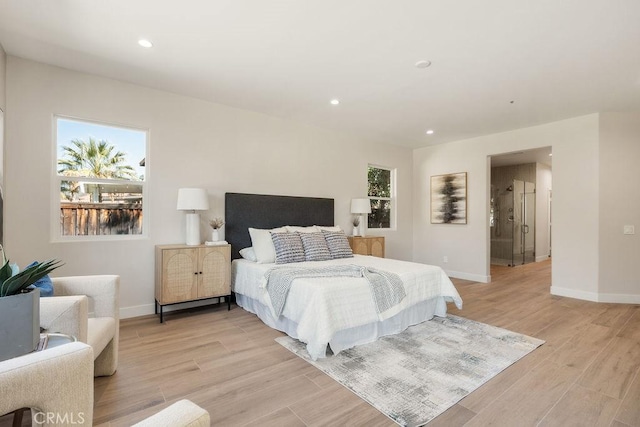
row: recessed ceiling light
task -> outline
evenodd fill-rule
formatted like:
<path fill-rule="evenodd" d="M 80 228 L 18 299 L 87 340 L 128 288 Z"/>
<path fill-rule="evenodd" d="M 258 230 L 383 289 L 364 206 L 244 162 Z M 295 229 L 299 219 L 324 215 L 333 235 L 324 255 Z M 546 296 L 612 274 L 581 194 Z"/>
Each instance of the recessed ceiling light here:
<path fill-rule="evenodd" d="M 151 48 L 153 45 L 149 40 L 145 39 L 140 39 L 139 41 L 138 39 L 138 44 L 143 47 L 146 48 Z"/>
<path fill-rule="evenodd" d="M 427 136 L 428 135 L 432 135 L 434 132 L 434 131 L 430 129 L 426 131 Z"/>
<path fill-rule="evenodd" d="M 549 156 L 552 157 L 552 153 L 549 153 Z"/>
<path fill-rule="evenodd" d="M 337 99 L 333 99 L 329 102 L 333 105 L 337 105 L 341 102 Z"/>
<path fill-rule="evenodd" d="M 431 65 L 431 61 L 425 60 L 420 60 L 415 63 L 415 67 L 424 69 L 425 68 L 429 67 Z"/>

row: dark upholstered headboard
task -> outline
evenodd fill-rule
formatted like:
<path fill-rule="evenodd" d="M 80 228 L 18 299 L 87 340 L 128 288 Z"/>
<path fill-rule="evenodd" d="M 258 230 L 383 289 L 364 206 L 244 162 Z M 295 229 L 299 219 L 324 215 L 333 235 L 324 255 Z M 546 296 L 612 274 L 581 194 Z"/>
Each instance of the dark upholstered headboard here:
<path fill-rule="evenodd" d="M 251 241 L 248 231 L 248 227 L 263 229 L 269 229 L 286 225 L 303 226 L 317 225 L 326 226 L 334 226 L 334 199 L 250 194 L 234 193 L 225 193 L 225 238 L 231 245 L 233 259 L 240 258 L 239 250 L 251 246 Z"/>

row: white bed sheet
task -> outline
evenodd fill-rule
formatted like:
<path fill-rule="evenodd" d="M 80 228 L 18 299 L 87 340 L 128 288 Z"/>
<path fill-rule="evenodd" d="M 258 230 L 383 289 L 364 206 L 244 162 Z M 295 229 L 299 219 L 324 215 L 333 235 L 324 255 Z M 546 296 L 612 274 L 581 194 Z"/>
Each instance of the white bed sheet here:
<path fill-rule="evenodd" d="M 306 343 L 309 354 L 314 358 L 325 357 L 326 345 L 330 345 L 334 354 L 353 345 L 374 341 L 377 337 L 400 332 L 410 326 L 438 315 L 443 316 L 446 312 L 446 302 L 453 302 L 461 309 L 462 301 L 456 289 L 440 267 L 376 257 L 356 255 L 352 258 L 327 261 L 294 263 L 285 266 L 322 266 L 352 264 L 384 270 L 398 274 L 404 283 L 407 296 L 393 309 L 387 311 L 384 318 L 379 317 L 366 279 L 341 277 L 329 278 L 301 278 L 293 281 L 281 318 L 275 319 L 272 313 L 268 293 L 262 285 L 264 274 L 268 269 L 279 266 L 274 264 L 259 264 L 241 259 L 232 261 L 232 284 L 234 291 L 241 296 L 237 298 L 240 305 L 259 316 L 266 324 Z M 257 303 L 267 308 L 262 309 Z"/>

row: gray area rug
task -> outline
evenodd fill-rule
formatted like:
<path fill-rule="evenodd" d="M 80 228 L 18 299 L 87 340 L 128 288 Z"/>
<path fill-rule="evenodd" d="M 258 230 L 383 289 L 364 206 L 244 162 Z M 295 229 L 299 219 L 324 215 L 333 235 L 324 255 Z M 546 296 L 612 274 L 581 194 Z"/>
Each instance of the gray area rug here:
<path fill-rule="evenodd" d="M 373 343 L 362 345 L 316 361 L 310 359 L 303 343 L 287 336 L 276 338 L 277 342 L 318 368 L 352 391 L 398 424 L 404 426 L 415 426 L 424 425 L 515 362 L 544 343 L 544 341 L 485 324 L 448 314 L 446 318 L 436 318 L 411 327 L 400 334 L 384 337 Z"/>

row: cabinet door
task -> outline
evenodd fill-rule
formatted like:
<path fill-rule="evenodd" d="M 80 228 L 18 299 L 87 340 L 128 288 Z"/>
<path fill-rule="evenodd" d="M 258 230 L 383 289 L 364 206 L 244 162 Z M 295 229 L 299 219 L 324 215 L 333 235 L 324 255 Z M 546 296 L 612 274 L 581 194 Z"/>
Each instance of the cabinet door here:
<path fill-rule="evenodd" d="M 199 248 L 199 258 L 200 266 L 199 273 L 198 298 L 203 298 L 216 296 L 231 295 L 230 282 L 230 246 L 223 247 Z"/>
<path fill-rule="evenodd" d="M 384 238 L 382 237 L 379 237 L 375 238 L 371 238 L 370 241 L 370 245 L 369 254 L 373 256 L 380 257 L 384 258 Z"/>
<path fill-rule="evenodd" d="M 365 255 L 369 255 L 369 251 L 367 246 L 367 242 L 366 240 L 362 238 L 358 238 L 354 237 L 352 241 L 352 250 L 354 254 Z"/>
<path fill-rule="evenodd" d="M 162 277 L 162 304 L 192 300 L 197 297 L 197 285 L 198 281 L 197 268 L 197 249 L 168 249 L 162 251 L 163 274 Z"/>

